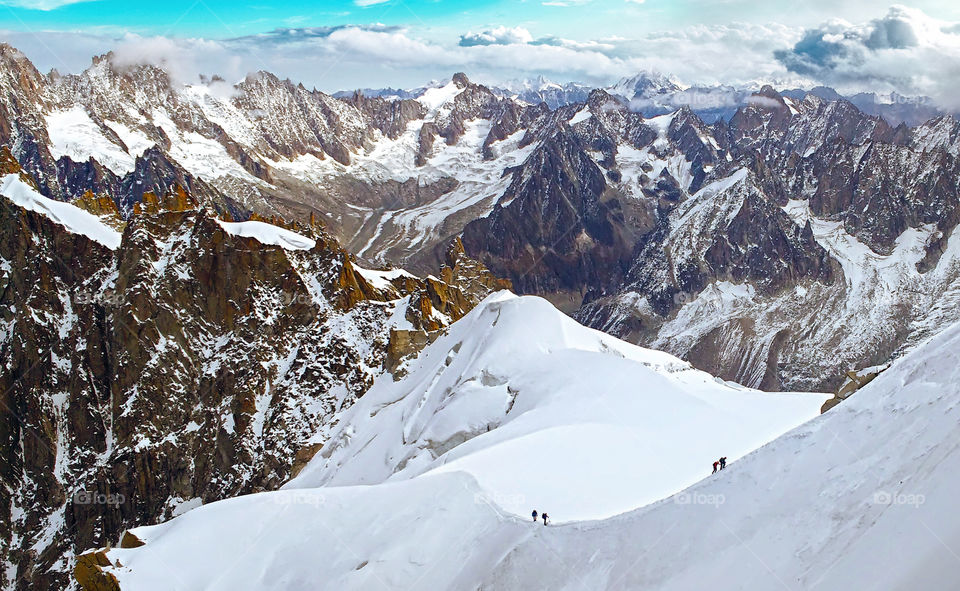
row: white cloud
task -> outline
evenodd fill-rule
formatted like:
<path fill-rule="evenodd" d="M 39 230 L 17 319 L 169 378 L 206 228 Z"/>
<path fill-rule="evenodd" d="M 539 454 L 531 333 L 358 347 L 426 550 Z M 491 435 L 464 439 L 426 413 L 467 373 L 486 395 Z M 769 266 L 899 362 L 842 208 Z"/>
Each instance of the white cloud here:
<path fill-rule="evenodd" d="M 667 73 L 691 85 L 771 83 L 775 86 L 833 85 L 843 92 L 896 90 L 905 95 L 928 94 L 951 106 L 958 104 L 960 74 L 960 32 L 955 23 L 938 22 L 917 11 L 895 7 L 884 17 L 856 25 L 836 19 L 813 30 L 779 24 L 700 25 L 642 35 L 632 39 L 613 37 L 575 40 L 556 36 L 535 37 L 527 28 L 498 26 L 464 34 L 445 43 L 416 30 L 377 24 L 347 26 L 277 29 L 266 33 L 224 40 L 176 39 L 153 37 L 41 33 L 37 42 L 23 32 L 8 40 L 32 57 L 41 56 L 40 65 L 75 71 L 76 55 L 115 48 L 117 64 L 160 63 L 169 69 L 177 80 L 195 80 L 198 73 L 221 74 L 229 80 L 240 80 L 248 71 L 265 70 L 329 91 L 372 86 L 412 87 L 462 70 L 475 79 L 494 81 L 543 75 L 559 81 L 575 80 L 600 86 L 645 70 Z M 696 98 L 720 106 L 733 99 L 722 92 Z"/>
<path fill-rule="evenodd" d="M 178 80 L 193 80 L 198 73 L 220 74 L 229 79 L 239 79 L 249 70 L 265 70 L 328 90 L 375 86 L 412 86 L 462 70 L 477 78 L 499 80 L 543 74 L 559 80 L 576 80 L 601 85 L 641 71 L 652 70 L 674 73 L 684 80 L 712 82 L 720 80 L 723 71 L 740 80 L 757 72 L 770 73 L 769 63 L 784 71 L 770 55 L 771 47 L 789 47 L 792 37 L 779 28 L 746 27 L 694 28 L 682 33 L 650 35 L 638 40 L 615 38 L 581 41 L 549 36 L 537 39 L 525 28 L 498 27 L 462 36 L 471 39 L 466 45 L 448 45 L 419 38 L 407 29 L 380 25 L 350 26 L 279 29 L 266 33 L 219 41 L 126 35 L 118 40 L 103 36 L 89 40 L 89 45 L 101 45 L 105 50 L 115 47 L 117 64 L 158 63 L 170 69 Z M 49 35 L 44 43 L 66 55 L 76 55 L 74 34 Z M 43 55 L 45 64 L 76 72 L 79 67 L 67 68 L 27 42 L 27 56 Z M 690 60 L 690 49 L 697 46 L 698 60 Z M 778 37 L 780 45 L 770 45 Z"/>
<path fill-rule="evenodd" d="M 789 48 L 775 52 L 779 62 L 792 72 L 843 90 L 869 88 L 882 91 L 892 90 L 904 94 L 922 94 L 931 96 L 950 109 L 960 108 L 960 35 L 956 23 L 933 19 L 920 11 L 902 6 L 893 6 L 884 17 L 856 24 L 840 20 L 831 20 L 815 28 L 806 30 L 800 40 Z"/>
<path fill-rule="evenodd" d="M 360 7 L 365 7 L 372 6 L 385 3 L 391 0 L 354 0 L 354 4 Z"/>
<path fill-rule="evenodd" d="M 760 95 L 755 95 L 747 98 L 746 101 L 747 103 L 771 109 L 782 107 L 781 103 L 776 100 L 775 99 Z"/>
<path fill-rule="evenodd" d="M 113 51 L 112 63 L 117 67 L 122 68 L 145 64 L 153 64 L 161 67 L 169 73 L 172 80 L 179 83 L 187 83 L 195 81 L 198 75 L 216 67 L 218 73 L 237 77 L 238 61 L 221 42 L 202 39 L 175 39 L 157 36 L 145 37 L 127 33 Z"/>
<path fill-rule="evenodd" d="M 521 44 L 533 42 L 533 37 L 529 31 L 522 27 L 510 27 L 501 26 L 476 33 L 470 32 L 460 37 L 459 45 L 465 47 L 488 45 L 496 45 Z"/>

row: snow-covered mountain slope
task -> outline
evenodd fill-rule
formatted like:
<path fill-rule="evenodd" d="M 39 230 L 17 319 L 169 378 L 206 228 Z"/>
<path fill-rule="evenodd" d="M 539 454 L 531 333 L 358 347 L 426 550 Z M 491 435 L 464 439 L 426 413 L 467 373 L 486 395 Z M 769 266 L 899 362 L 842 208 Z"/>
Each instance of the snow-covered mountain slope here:
<path fill-rule="evenodd" d="M 558 523 L 606 518 L 664 498 L 709 475 L 711 462 L 721 454 L 734 460 L 817 414 L 825 396 L 813 394 L 766 394 L 719 381 L 666 354 L 636 347 L 576 324 L 542 299 L 501 293 L 489 297 L 412 362 L 403 380 L 381 377 L 356 405 L 339 417 L 338 424 L 312 462 L 280 492 L 235 499 L 194 510 L 167 524 L 132 531 L 147 544 L 142 550 L 113 550 L 108 556 L 124 565 L 113 570 L 123 589 L 151 589 L 150 583 L 172 564 L 184 588 L 247 588 L 298 589 L 317 584 L 303 569 L 294 546 L 324 548 L 322 580 L 338 588 L 357 588 L 375 581 L 415 588 L 458 588 L 475 586 L 473 579 L 506 556 L 509 549 L 542 534 L 540 525 L 524 524 L 532 507 L 548 511 Z M 223 519 L 230 531 L 208 552 L 208 546 Z M 436 559 L 449 551 L 451 564 Z"/>
<path fill-rule="evenodd" d="M 384 375 L 341 420 L 322 450 L 288 487 L 351 485 L 406 479 L 426 473 L 461 471 L 471 474 L 508 511 L 524 516 L 533 500 L 554 508 L 557 521 L 603 518 L 658 500 L 699 480 L 715 456 L 739 457 L 818 413 L 825 396 L 798 394 L 767 394 L 724 383 L 667 354 L 637 347 L 577 324 L 542 299 L 501 293 L 484 301 L 411 364 L 408 375 L 398 382 Z"/>
<path fill-rule="evenodd" d="M 502 497 L 486 493 L 481 481 L 462 471 L 435 470 L 422 476 L 366 486 L 293 489 L 238 498 L 194 510 L 166 524 L 133 532 L 146 546 L 111 550 L 100 556 L 122 589 L 285 589 L 397 587 L 416 589 L 618 589 L 651 588 L 673 590 L 800 589 L 804 590 L 953 588 L 960 575 L 955 549 L 960 541 L 960 519 L 952 509 L 960 465 L 960 449 L 955 442 L 960 396 L 960 325 L 953 326 L 905 357 L 846 402 L 666 500 L 608 519 L 543 526 L 501 510 Z M 563 509 L 526 498 L 526 504 L 562 516 Z M 498 463 L 485 467 L 496 473 Z"/>
<path fill-rule="evenodd" d="M 952 508 L 960 462 L 960 453 L 955 436 L 958 426 L 960 325 L 955 325 L 899 362 L 846 402 L 670 500 L 621 517 L 580 527 L 558 527 L 549 541 L 523 543 L 477 584 L 483 587 L 571 588 L 579 580 L 591 588 L 654 588 L 668 590 L 713 589 L 879 589 L 954 588 L 960 577 L 956 549 L 960 539 L 960 522 Z M 557 564 L 558 568 L 528 568 L 532 564 Z M 717 506 L 697 501 L 722 498 Z M 547 557 L 547 547 L 557 552 Z"/>

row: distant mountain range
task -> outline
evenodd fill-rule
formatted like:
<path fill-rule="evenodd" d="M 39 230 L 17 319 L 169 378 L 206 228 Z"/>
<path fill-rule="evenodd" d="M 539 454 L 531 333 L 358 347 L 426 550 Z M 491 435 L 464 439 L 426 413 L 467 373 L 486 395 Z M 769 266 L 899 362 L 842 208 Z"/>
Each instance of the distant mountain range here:
<path fill-rule="evenodd" d="M 750 96 L 759 90 L 761 86 L 737 87 L 724 85 L 710 86 L 697 85 L 687 86 L 670 77 L 654 73 L 643 73 L 622 79 L 612 86 L 598 87 L 575 82 L 556 83 L 542 76 L 490 86 L 491 90 L 499 96 L 512 98 L 534 105 L 542 103 L 553 109 L 570 104 L 584 102 L 592 90 L 602 89 L 614 96 L 621 97 L 628 101 L 632 108 L 648 116 L 665 114 L 685 106 L 690 108 L 704 121 L 711 123 L 719 119 L 729 120 L 739 108 L 747 104 Z M 913 127 L 943 113 L 930 97 L 907 97 L 894 92 L 883 94 L 863 92 L 845 96 L 830 88 L 821 86 L 810 89 L 783 89 L 781 94 L 800 101 L 808 92 L 827 100 L 846 99 L 868 115 L 880 116 L 893 125 L 904 122 Z M 408 90 L 387 88 L 337 92 L 332 96 L 349 99 L 356 91 L 368 97 L 379 97 L 389 99 L 405 99 L 418 98 L 429 86 Z"/>

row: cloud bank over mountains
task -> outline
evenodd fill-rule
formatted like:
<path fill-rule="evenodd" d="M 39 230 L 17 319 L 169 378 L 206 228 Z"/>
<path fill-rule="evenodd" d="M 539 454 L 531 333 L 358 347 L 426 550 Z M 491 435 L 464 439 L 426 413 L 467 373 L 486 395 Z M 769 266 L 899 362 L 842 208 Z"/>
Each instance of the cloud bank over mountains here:
<path fill-rule="evenodd" d="M 774 51 L 774 57 L 789 71 L 808 78 L 841 87 L 860 86 L 885 87 L 907 94 L 927 94 L 953 110 L 960 107 L 960 98 L 955 97 L 960 88 L 960 25 L 932 19 L 920 11 L 902 6 L 893 6 L 884 17 L 859 24 L 853 24 L 840 20 L 834 20 L 804 32 L 801 39 L 791 49 Z"/>
<path fill-rule="evenodd" d="M 154 37 L 125 33 L 28 33 L 0 30 L 0 37 L 25 51 L 40 66 L 75 72 L 90 63 L 86 56 L 113 50 L 121 63 L 146 62 L 164 64 L 178 78 L 188 82 L 201 74 L 218 74 L 237 81 L 251 71 L 268 70 L 326 91 L 373 86 L 413 87 L 462 69 L 478 80 L 492 82 L 543 75 L 556 80 L 601 85 L 644 71 L 666 72 L 689 84 L 773 84 L 783 86 L 830 85 L 848 93 L 863 90 L 931 96 L 952 110 L 960 107 L 957 88 L 960 77 L 960 24 L 934 19 L 918 9 L 894 6 L 857 24 L 833 19 L 808 29 L 783 24 L 736 23 L 693 26 L 644 34 L 632 39 L 613 37 L 579 40 L 550 35 L 535 35 L 528 27 L 499 25 L 454 34 L 424 25 L 405 27 L 378 23 L 324 27 L 279 28 L 260 34 L 221 39 Z"/>

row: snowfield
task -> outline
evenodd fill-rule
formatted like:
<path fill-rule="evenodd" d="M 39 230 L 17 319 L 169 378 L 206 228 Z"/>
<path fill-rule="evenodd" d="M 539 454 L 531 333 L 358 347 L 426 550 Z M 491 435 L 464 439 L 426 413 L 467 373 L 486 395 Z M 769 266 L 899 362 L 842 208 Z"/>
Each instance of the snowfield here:
<path fill-rule="evenodd" d="M 952 550 L 960 541 L 960 518 L 951 510 L 960 460 L 956 441 L 960 372 L 960 324 L 901 360 L 844 404 L 816 417 L 823 395 L 767 394 L 718 381 L 669 355 L 639 348 L 577 325 L 541 299 L 494 294 L 411 362 L 403 380 L 381 377 L 358 403 L 343 413 L 323 450 L 284 490 L 236 498 L 196 508 L 167 523 L 133 530 L 147 545 L 134 549 L 112 549 L 108 554 L 122 589 L 596 589 L 704 589 L 788 589 L 947 588 L 960 577 L 960 562 Z M 530 523 L 530 509 L 547 510 L 556 520 L 550 527 Z M 710 461 L 723 453 L 731 458 L 727 469 L 710 476 Z"/>
<path fill-rule="evenodd" d="M 125 149 L 104 135 L 103 131 L 91 118 L 82 106 L 75 106 L 66 110 L 55 111 L 46 116 L 45 121 L 51 143 L 49 147 L 52 156 L 57 159 L 65 156 L 80 164 L 93 158 L 116 174 L 121 176 L 134 171 L 136 158 L 153 143 L 146 143 L 144 138 Z M 118 134 L 122 141 L 138 139 L 143 135 L 128 132 L 125 139 Z"/>

